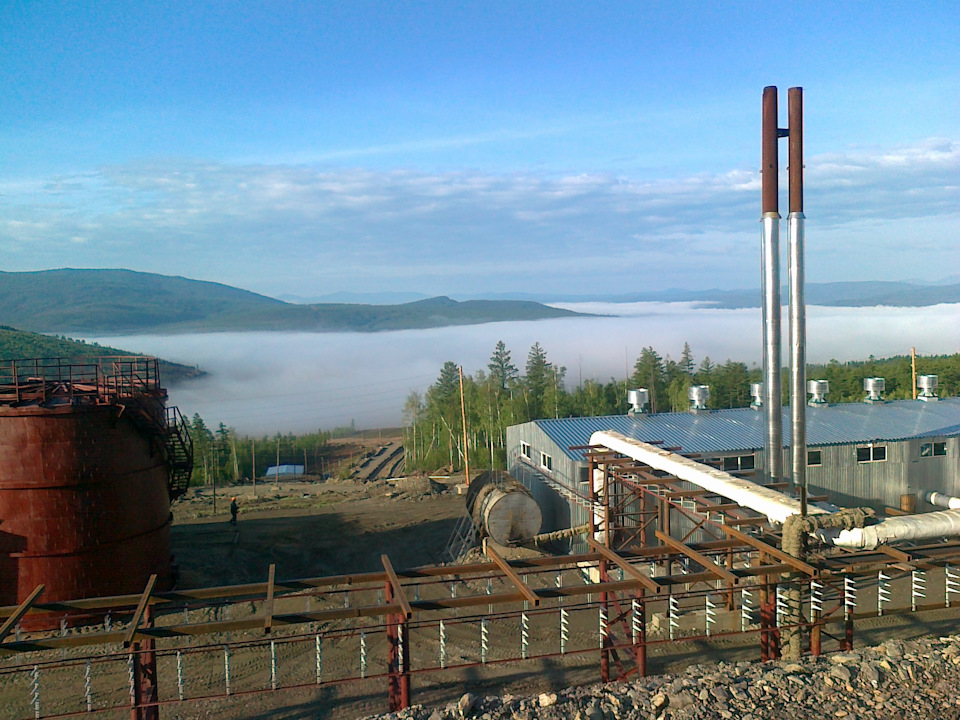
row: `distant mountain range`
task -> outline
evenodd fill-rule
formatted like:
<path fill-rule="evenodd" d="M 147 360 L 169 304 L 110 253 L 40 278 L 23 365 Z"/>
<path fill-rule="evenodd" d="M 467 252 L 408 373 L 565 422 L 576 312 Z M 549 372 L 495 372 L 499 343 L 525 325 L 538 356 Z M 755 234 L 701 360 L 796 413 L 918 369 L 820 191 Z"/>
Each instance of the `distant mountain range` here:
<path fill-rule="evenodd" d="M 21 273 L 0 272 L 0 324 L 37 332 L 79 335 L 109 335 L 235 331 L 367 332 L 580 316 L 544 303 L 607 302 L 694 302 L 720 308 L 759 308 L 760 290 L 671 290 L 614 294 L 555 294 L 533 293 L 494 294 L 457 301 L 446 297 L 423 298 L 414 293 L 342 294 L 338 296 L 354 302 L 292 303 L 217 283 L 124 270 L 80 270 L 66 269 Z M 944 303 L 960 303 L 960 283 L 934 285 L 899 282 L 844 282 L 836 283 L 810 283 L 805 287 L 808 304 L 835 306 L 923 306 Z M 414 300 L 398 304 L 378 304 L 389 297 Z"/>
<path fill-rule="evenodd" d="M 60 270 L 14 273 L 0 272 L 0 323 L 20 329 L 46 333 L 68 333 L 76 335 L 109 335 L 235 331 L 291 331 L 314 332 L 351 331 L 367 332 L 578 316 L 573 312 L 523 300 L 474 300 L 458 302 L 442 296 L 398 305 L 337 304 L 296 305 L 217 283 L 124 270 Z"/>
<path fill-rule="evenodd" d="M 908 282 L 865 281 L 858 282 L 808 283 L 805 290 L 807 304 L 854 307 L 883 305 L 908 307 L 960 302 L 960 281 L 954 276 L 943 281 L 933 282 L 912 281 Z M 489 293 L 473 295 L 457 295 L 460 300 L 521 300 L 544 303 L 606 302 L 611 303 L 652 302 L 699 302 L 722 308 L 747 308 L 760 306 L 760 289 L 706 290 L 669 289 L 660 291 L 636 292 L 613 294 L 570 294 L 548 293 Z M 347 302 L 371 304 L 387 304 L 425 299 L 426 295 L 415 293 L 337 293 L 307 298 L 283 295 L 282 299 L 295 303 L 310 302 Z M 781 293 L 785 305 L 787 294 L 785 287 Z"/>

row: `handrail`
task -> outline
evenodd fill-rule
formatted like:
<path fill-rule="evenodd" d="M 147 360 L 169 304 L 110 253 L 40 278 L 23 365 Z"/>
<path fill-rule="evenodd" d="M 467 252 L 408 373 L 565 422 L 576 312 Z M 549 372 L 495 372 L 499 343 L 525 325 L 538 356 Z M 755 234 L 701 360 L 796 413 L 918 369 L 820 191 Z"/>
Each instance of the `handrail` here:
<path fill-rule="evenodd" d="M 153 397 L 162 398 L 163 394 L 159 376 L 159 360 L 145 356 L 106 356 L 87 358 L 32 358 L 11 360 L 0 363 L 0 404 L 44 404 L 54 401 L 72 404 L 79 402 L 112 403 L 131 398 Z"/>

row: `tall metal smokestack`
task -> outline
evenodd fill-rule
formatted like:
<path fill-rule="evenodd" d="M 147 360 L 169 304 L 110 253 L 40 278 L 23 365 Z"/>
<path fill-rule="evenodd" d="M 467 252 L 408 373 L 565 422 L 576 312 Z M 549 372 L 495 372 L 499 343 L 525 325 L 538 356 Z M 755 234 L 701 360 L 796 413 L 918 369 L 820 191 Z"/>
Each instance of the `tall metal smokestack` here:
<path fill-rule="evenodd" d="M 763 392 L 763 403 L 765 422 L 765 458 L 767 475 L 770 481 L 779 482 L 783 476 L 782 409 L 781 398 L 781 305 L 780 301 L 778 181 L 778 118 L 777 87 L 768 85 L 763 92 L 762 139 L 762 253 L 761 261 L 762 291 Z"/>
<path fill-rule="evenodd" d="M 798 87 L 788 89 L 789 165 L 788 265 L 789 305 L 791 442 L 792 479 L 795 486 L 799 488 L 802 515 L 806 515 L 806 442 L 805 347 L 806 343 L 804 286 L 805 282 L 804 251 L 805 216 L 803 210 L 803 89 Z"/>

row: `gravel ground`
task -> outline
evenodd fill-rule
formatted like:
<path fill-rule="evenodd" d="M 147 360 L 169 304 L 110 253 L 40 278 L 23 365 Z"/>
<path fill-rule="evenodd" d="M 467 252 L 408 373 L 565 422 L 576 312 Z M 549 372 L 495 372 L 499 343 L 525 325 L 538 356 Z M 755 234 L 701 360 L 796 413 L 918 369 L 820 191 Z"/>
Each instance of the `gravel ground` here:
<path fill-rule="evenodd" d="M 905 641 L 889 640 L 878 646 L 791 662 L 745 662 L 693 665 L 680 674 L 650 677 L 627 682 L 580 687 L 522 697 L 501 696 L 479 697 L 467 692 L 456 702 L 435 710 L 416 706 L 400 712 L 375 716 L 367 720 L 579 720 L 668 720 L 789 720 L 811 718 L 960 719 L 960 634 L 947 637 Z"/>

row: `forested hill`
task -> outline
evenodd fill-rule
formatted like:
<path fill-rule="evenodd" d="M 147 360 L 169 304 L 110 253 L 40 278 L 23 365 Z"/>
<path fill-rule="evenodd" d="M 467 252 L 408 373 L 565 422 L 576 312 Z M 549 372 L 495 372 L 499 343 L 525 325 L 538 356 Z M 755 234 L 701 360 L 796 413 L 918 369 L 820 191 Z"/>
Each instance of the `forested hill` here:
<path fill-rule="evenodd" d="M 475 300 L 459 302 L 443 297 L 396 305 L 331 304 L 295 305 L 222 284 L 123 270 L 63 270 L 16 273 L 0 272 L 0 323 L 39 332 L 102 335 L 149 333 L 237 331 L 296 331 L 307 332 L 396 330 L 577 316 L 572 312 L 529 301 L 499 300 Z"/>
<path fill-rule="evenodd" d="M 133 352 L 65 338 L 53 337 L 20 330 L 5 326 L 0 326 L 0 363 L 11 360 L 39 358 L 80 358 L 108 356 L 137 355 Z M 199 369 L 160 359 L 160 376 L 164 385 L 169 387 L 185 380 L 204 375 Z"/>

